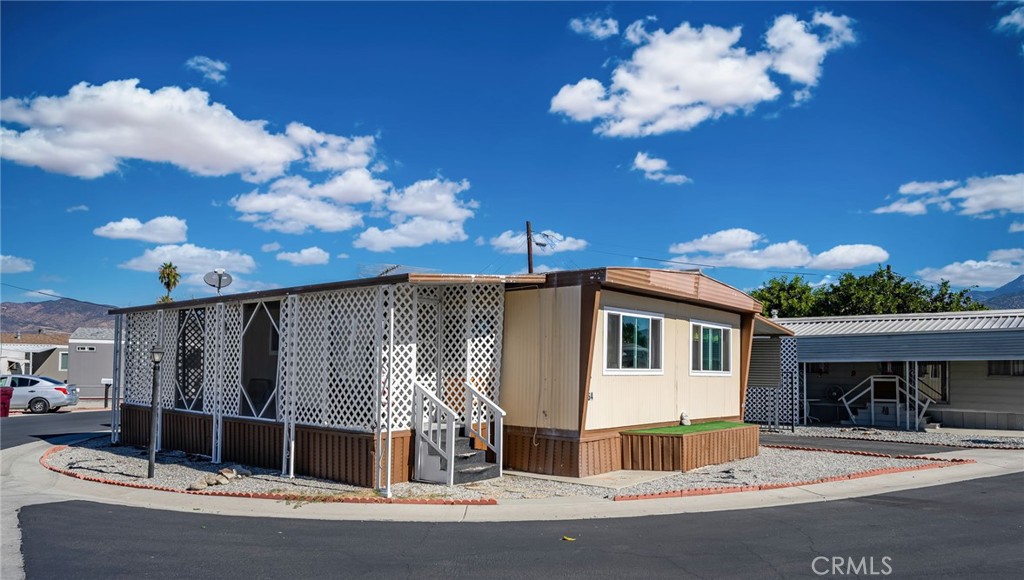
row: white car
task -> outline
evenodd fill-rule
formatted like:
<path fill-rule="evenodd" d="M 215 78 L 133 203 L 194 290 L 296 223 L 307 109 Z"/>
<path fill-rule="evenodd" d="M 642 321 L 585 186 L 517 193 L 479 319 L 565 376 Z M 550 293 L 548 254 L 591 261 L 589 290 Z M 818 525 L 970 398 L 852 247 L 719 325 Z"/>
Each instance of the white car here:
<path fill-rule="evenodd" d="M 11 409 L 26 409 L 33 413 L 43 413 L 56 411 L 62 407 L 77 405 L 79 397 L 79 391 L 77 387 L 49 377 L 30 375 L 0 375 L 0 386 L 13 387 L 13 394 L 9 404 Z"/>

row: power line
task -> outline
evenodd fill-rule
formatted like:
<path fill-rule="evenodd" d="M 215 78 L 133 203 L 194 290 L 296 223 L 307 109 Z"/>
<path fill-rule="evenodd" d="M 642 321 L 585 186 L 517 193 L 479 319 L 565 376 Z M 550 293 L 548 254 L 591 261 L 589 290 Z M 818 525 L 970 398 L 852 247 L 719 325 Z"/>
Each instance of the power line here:
<path fill-rule="evenodd" d="M 1 285 L 45 296 L 61 299 L 65 299 L 80 303 L 105 307 L 116 307 L 113 305 L 96 303 L 90 301 L 73 298 L 50 293 L 38 290 L 34 290 L 3 282 L 0 282 Z"/>

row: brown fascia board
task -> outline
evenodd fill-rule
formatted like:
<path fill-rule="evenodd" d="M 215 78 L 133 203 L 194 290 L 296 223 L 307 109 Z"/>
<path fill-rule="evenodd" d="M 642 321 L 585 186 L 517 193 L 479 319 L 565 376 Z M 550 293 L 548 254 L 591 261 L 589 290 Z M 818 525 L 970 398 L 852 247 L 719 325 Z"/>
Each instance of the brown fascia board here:
<path fill-rule="evenodd" d="M 516 284 L 542 284 L 546 278 L 543 274 L 508 275 L 442 274 L 424 273 L 408 273 L 388 276 L 317 284 L 258 291 L 197 299 L 178 302 L 151 304 L 132 307 L 109 309 L 108 314 L 120 314 L 144 311 L 189 308 L 214 304 L 222 302 L 239 302 L 259 300 L 271 298 L 283 298 L 290 295 L 363 287 L 404 283 L 428 285 L 433 284 L 462 284 L 469 283 Z"/>
<path fill-rule="evenodd" d="M 772 335 L 791 336 L 795 336 L 795 331 L 788 328 L 777 323 L 771 319 L 759 314 L 755 314 L 755 332 L 757 324 L 766 326 L 773 331 Z"/>

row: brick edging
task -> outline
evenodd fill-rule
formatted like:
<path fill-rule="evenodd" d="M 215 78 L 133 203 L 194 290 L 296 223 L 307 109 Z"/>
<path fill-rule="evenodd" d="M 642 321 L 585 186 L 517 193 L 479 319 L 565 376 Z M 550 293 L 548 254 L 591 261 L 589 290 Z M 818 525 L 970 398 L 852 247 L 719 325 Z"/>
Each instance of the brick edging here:
<path fill-rule="evenodd" d="M 944 458 L 930 457 L 922 455 L 896 455 L 873 452 L 853 450 L 842 450 L 803 446 L 792 445 L 762 444 L 761 447 L 791 450 L 824 452 L 862 456 L 898 459 L 930 460 L 936 462 L 961 463 L 975 463 L 974 459 Z"/>
<path fill-rule="evenodd" d="M 914 456 L 895 456 L 855 451 L 843 451 L 785 446 L 764 446 L 769 447 L 810 451 L 820 451 L 890 458 L 927 460 L 931 463 L 914 466 L 881 468 L 813 480 L 743 486 L 701 488 L 671 491 L 651 494 L 627 495 L 614 496 L 613 501 L 627 501 L 726 494 L 753 491 L 772 490 L 871 477 L 881 475 L 948 467 L 954 465 L 977 463 L 972 459 L 951 459 Z"/>
<path fill-rule="evenodd" d="M 402 504 L 407 505 L 497 505 L 497 500 L 493 498 L 457 500 L 451 499 L 384 498 L 380 497 L 332 496 L 321 497 L 288 494 L 204 491 L 184 490 L 159 486 L 113 480 L 86 475 L 50 465 L 47 460 L 50 455 L 68 448 L 68 445 L 57 445 L 44 452 L 39 461 L 42 466 L 51 471 L 78 479 L 99 483 L 139 489 L 146 489 L 198 496 L 225 497 L 253 499 L 261 499 L 310 503 Z"/>

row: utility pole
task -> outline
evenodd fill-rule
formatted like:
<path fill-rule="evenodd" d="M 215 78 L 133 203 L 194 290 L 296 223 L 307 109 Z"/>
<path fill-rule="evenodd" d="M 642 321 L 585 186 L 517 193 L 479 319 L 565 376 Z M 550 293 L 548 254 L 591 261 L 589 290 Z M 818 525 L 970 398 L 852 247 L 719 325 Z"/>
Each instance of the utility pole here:
<path fill-rule="evenodd" d="M 531 222 L 527 220 L 526 225 L 526 230 L 528 261 L 528 273 L 532 274 L 534 270 L 533 259 L 533 244 L 532 229 Z"/>

